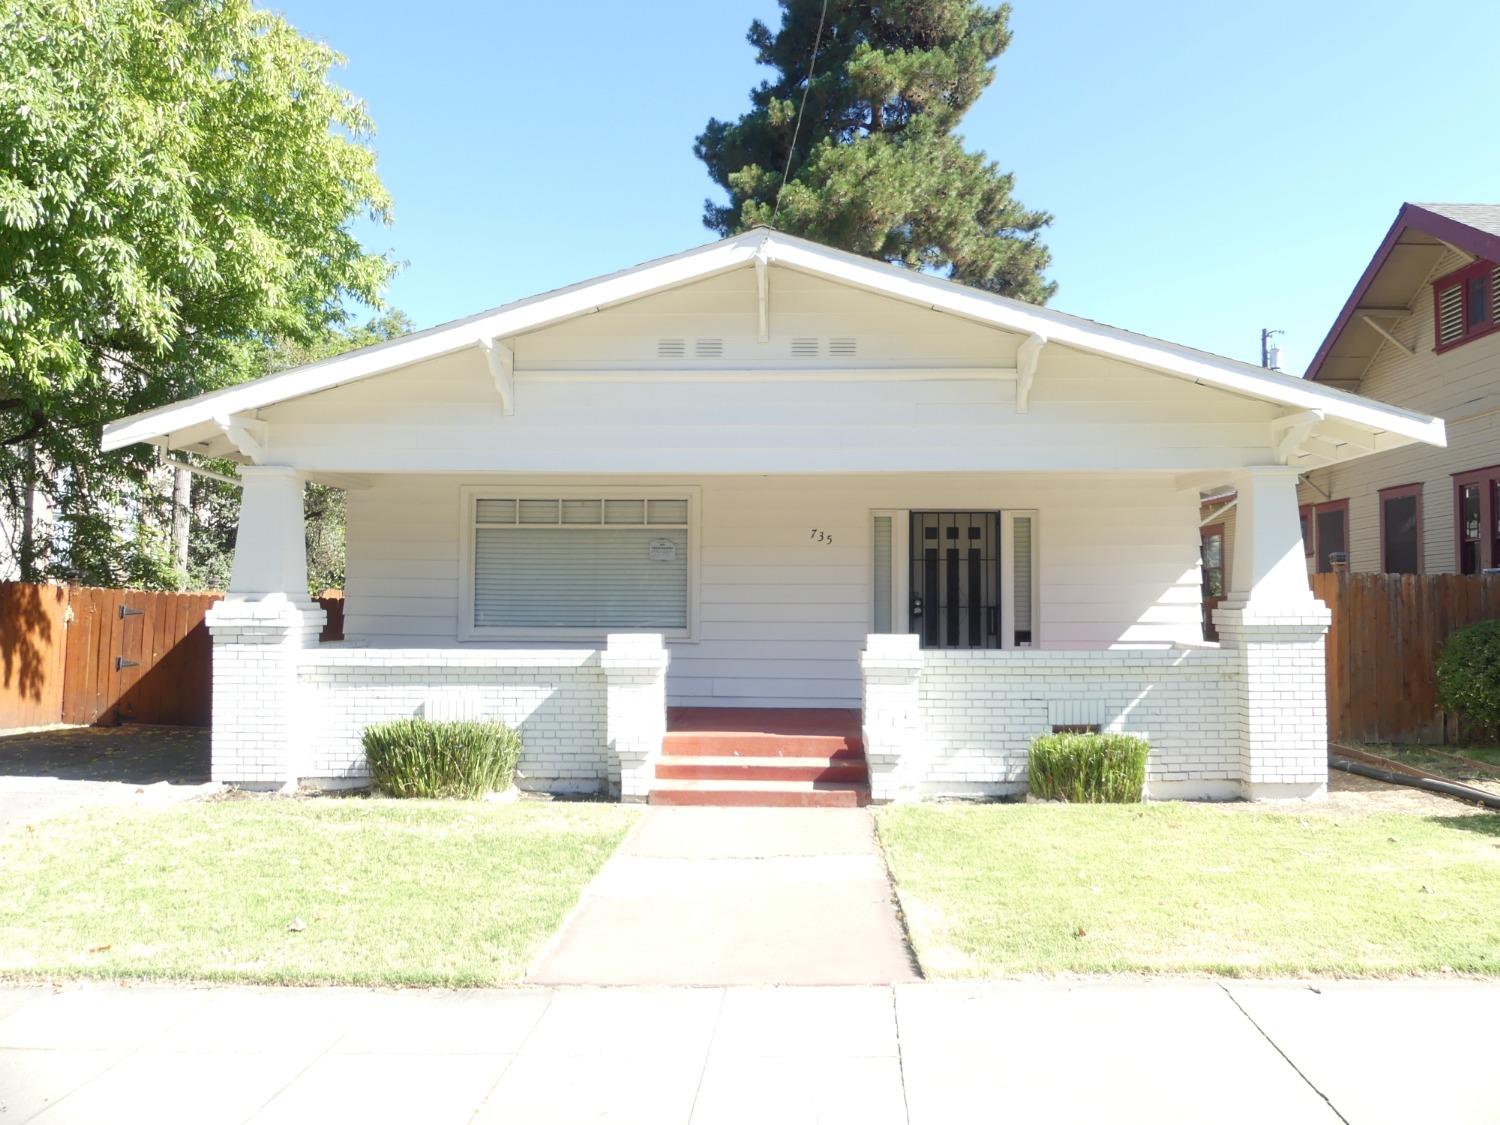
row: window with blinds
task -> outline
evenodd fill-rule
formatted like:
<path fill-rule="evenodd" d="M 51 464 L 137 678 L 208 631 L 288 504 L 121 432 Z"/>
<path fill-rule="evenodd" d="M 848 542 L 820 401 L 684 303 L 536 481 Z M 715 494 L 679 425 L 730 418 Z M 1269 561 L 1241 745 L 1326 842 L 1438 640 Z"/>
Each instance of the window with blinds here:
<path fill-rule="evenodd" d="M 689 504 L 687 498 L 617 498 L 611 497 L 485 498 L 473 501 L 473 623 L 474 628 L 650 629 L 679 630 L 688 628 L 689 568 Z"/>
<path fill-rule="evenodd" d="M 1493 263 L 1481 261 L 1434 281 L 1435 347 L 1440 351 L 1500 328 L 1500 267 Z"/>

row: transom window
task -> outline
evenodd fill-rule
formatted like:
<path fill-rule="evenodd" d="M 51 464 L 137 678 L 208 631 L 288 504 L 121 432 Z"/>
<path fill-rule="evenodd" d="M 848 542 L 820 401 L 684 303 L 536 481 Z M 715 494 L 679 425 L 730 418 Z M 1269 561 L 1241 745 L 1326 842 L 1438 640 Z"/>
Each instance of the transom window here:
<path fill-rule="evenodd" d="M 467 491 L 465 508 L 469 531 L 462 635 L 479 636 L 537 634 L 596 637 L 609 630 L 655 630 L 677 638 L 689 634 L 692 575 L 691 541 L 692 499 L 688 494 L 498 494 Z"/>
<path fill-rule="evenodd" d="M 1500 324 L 1500 269 L 1493 262 L 1479 261 L 1434 281 L 1435 350 L 1440 352 L 1495 330 Z"/>

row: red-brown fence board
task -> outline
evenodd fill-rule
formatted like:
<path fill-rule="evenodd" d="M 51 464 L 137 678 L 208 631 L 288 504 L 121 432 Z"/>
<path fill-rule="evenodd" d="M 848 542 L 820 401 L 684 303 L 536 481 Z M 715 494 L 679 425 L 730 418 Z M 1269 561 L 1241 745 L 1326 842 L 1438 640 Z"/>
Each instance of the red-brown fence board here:
<path fill-rule="evenodd" d="M 1334 741 L 1384 741 L 1439 740 L 1443 735 L 1443 716 L 1437 705 L 1435 666 L 1444 641 L 1458 628 L 1477 621 L 1500 618 L 1500 576 L 1336 574 L 1314 575 L 1313 593 L 1330 607 L 1332 619 L 1327 641 L 1329 737 Z"/>
<path fill-rule="evenodd" d="M 212 642 L 204 620 L 207 609 L 223 596 L 216 592 L 182 593 L 0 583 L 0 729 L 59 723 L 110 725 L 126 722 L 208 726 L 211 720 Z M 329 616 L 320 640 L 337 642 L 343 635 L 343 597 L 339 591 L 329 591 L 317 600 Z"/>
<path fill-rule="evenodd" d="M 66 648 L 65 622 L 68 600 L 66 587 L 0 582 L 0 728 L 39 726 L 58 722 L 65 674 Z"/>

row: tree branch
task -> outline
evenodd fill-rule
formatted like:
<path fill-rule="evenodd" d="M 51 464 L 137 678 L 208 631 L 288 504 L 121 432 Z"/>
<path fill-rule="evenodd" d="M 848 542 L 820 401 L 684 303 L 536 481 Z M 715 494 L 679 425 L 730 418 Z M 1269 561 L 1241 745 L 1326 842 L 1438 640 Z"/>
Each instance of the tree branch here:
<path fill-rule="evenodd" d="M 23 443 L 31 440 L 39 435 L 45 426 L 46 420 L 45 416 L 37 412 L 33 412 L 29 415 L 31 424 L 21 433 L 7 437 L 0 441 L 0 445 L 9 446 Z"/>

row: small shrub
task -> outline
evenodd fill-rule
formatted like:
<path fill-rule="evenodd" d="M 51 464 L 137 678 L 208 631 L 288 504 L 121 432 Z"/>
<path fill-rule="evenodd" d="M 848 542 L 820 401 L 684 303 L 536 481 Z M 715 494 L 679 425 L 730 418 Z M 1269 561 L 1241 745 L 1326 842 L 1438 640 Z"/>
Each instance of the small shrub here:
<path fill-rule="evenodd" d="M 1493 734 L 1500 730 L 1500 621 L 1491 620 L 1472 624 L 1456 630 L 1443 645 L 1436 669 L 1438 702 L 1443 708 L 1458 715 L 1465 725 L 1480 733 Z"/>
<path fill-rule="evenodd" d="M 1035 797 L 1081 803 L 1133 803 L 1142 800 L 1149 746 L 1143 738 L 1120 734 L 1090 733 L 1061 733 L 1037 736 L 1031 745 L 1028 766 L 1028 785 Z"/>
<path fill-rule="evenodd" d="M 521 752 L 520 734 L 497 722 L 439 722 L 412 718 L 381 723 L 365 728 L 362 741 L 375 787 L 393 796 L 408 798 L 477 798 L 509 787 Z"/>

